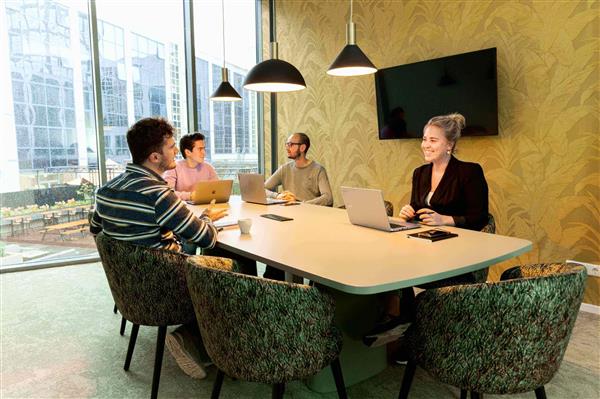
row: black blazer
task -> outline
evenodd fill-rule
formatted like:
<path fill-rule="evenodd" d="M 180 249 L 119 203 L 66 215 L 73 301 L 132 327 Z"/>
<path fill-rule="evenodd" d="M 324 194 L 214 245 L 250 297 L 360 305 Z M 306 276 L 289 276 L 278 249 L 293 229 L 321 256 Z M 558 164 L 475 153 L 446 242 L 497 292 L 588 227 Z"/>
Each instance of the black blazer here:
<path fill-rule="evenodd" d="M 481 167 L 478 163 L 463 162 L 452 156 L 441 180 L 430 201 L 430 207 L 426 203 L 426 198 L 430 191 L 431 185 L 432 163 L 426 164 L 414 170 L 412 184 L 411 205 L 415 211 L 424 208 L 429 208 L 442 215 L 453 216 L 456 226 L 473 230 L 481 230 L 488 222 L 488 187 Z"/>

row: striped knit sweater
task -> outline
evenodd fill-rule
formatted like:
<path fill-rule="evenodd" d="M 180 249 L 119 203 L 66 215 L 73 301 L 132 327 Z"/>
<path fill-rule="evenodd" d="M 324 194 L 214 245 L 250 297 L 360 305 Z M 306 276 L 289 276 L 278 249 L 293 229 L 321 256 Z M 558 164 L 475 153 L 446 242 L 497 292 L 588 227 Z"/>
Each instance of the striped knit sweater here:
<path fill-rule="evenodd" d="M 131 242 L 135 244 L 155 248 L 162 248 L 175 251 L 181 251 L 180 239 L 192 242 L 203 248 L 211 248 L 216 244 L 217 230 L 208 217 L 197 218 L 178 197 L 161 177 L 145 167 L 134 164 L 128 164 L 124 173 L 116 177 L 99 189 L 96 195 L 96 209 L 90 223 L 90 232 L 95 235 L 102 231 L 112 238 Z"/>

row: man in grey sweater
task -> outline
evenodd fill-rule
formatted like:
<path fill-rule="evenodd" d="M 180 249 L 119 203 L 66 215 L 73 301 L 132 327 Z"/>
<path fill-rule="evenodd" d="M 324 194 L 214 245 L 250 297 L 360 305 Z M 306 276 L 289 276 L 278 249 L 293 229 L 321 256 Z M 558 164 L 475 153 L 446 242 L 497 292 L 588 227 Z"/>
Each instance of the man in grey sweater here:
<path fill-rule="evenodd" d="M 287 200 L 288 201 L 299 201 L 310 204 L 329 206 L 333 206 L 333 197 L 325 168 L 315 161 L 307 159 L 306 155 L 310 147 L 310 139 L 305 133 L 293 133 L 287 140 L 285 144 L 288 157 L 291 161 L 279 167 L 265 183 L 265 188 L 269 197 Z M 276 191 L 279 185 L 283 186 L 283 192 L 278 194 Z"/>

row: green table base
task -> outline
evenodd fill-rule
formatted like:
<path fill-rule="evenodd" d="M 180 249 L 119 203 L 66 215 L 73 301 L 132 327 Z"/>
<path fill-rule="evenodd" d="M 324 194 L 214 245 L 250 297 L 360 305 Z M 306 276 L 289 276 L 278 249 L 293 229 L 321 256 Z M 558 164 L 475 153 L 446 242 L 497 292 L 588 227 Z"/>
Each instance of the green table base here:
<path fill-rule="evenodd" d="M 343 346 L 340 356 L 340 360 L 345 384 L 347 387 L 365 380 L 382 372 L 387 366 L 386 346 L 372 348 L 365 346 L 362 342 L 362 335 L 371 330 L 379 318 L 384 305 L 380 295 L 371 295 L 361 296 L 348 294 L 328 288 L 321 287 L 333 295 L 336 303 L 336 325 L 343 331 Z M 307 386 L 313 391 L 322 393 L 337 391 L 330 366 L 326 368 L 306 381 Z"/>

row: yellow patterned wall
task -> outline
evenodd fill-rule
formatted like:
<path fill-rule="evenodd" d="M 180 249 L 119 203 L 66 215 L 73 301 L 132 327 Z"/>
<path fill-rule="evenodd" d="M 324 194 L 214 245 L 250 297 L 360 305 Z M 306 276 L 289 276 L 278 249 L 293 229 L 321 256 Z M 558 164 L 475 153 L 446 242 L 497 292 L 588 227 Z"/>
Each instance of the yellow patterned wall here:
<path fill-rule="evenodd" d="M 599 20 L 599 1 L 365 1 L 355 0 L 354 11 L 358 44 L 376 66 L 382 68 L 492 47 L 498 48 L 499 137 L 463 138 L 458 145 L 460 159 L 477 162 L 483 166 L 490 188 L 490 205 L 498 226 L 498 233 L 530 239 L 534 244 L 534 250 L 518 259 L 495 268 L 491 277 L 497 277 L 500 270 L 518 262 L 560 261 L 568 258 L 600 263 L 600 235 Z M 307 131 L 313 142 L 309 155 L 327 167 L 337 206 L 341 203 L 339 189 L 341 185 L 381 188 L 396 208 L 407 202 L 410 195 L 412 170 L 423 163 L 418 140 L 378 141 L 374 76 L 347 78 L 331 77 L 324 72 L 344 45 L 349 1 L 324 1 L 277 0 L 277 32 L 281 58 L 293 63 L 304 75 L 308 87 L 305 91 L 278 95 L 280 163 L 286 161 L 282 143 L 291 131 Z M 599 304 L 597 279 L 594 297 L 586 301 Z M 269 122 L 269 115 L 265 112 L 265 127 Z"/>

